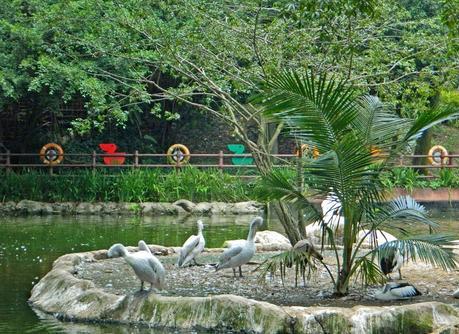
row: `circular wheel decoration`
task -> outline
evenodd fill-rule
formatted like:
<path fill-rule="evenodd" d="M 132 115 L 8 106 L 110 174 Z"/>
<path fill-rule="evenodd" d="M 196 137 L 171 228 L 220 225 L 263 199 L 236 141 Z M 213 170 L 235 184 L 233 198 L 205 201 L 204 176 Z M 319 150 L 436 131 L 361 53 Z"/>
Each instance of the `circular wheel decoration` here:
<path fill-rule="evenodd" d="M 61 146 L 57 144 L 53 143 L 48 143 L 41 148 L 40 153 L 39 151 L 41 161 L 45 164 L 51 165 L 55 165 L 61 163 L 64 157 L 64 155 L 63 157 L 64 152 Z"/>
<path fill-rule="evenodd" d="M 438 145 L 435 145 L 429 150 L 428 155 L 429 155 L 428 160 L 432 165 L 444 165 L 448 163 L 448 157 L 444 157 L 448 155 L 448 151 L 442 146 Z M 443 160 L 442 158 L 443 155 Z"/>
<path fill-rule="evenodd" d="M 167 160 L 170 164 L 174 164 L 174 165 L 178 163 L 181 164 L 186 164 L 190 159 L 190 155 L 189 157 L 190 152 L 188 148 L 184 145 L 180 144 L 175 144 L 171 146 L 170 146 L 168 150 L 167 151 L 168 157 L 167 155 Z"/>
<path fill-rule="evenodd" d="M 306 156 L 307 154 L 311 154 L 310 150 L 309 145 L 305 144 L 302 144 L 300 147 L 302 154 L 302 156 Z M 320 154 L 318 149 L 314 146 L 312 150 L 312 156 L 315 160 L 316 159 L 318 158 Z M 297 147 L 294 153 L 297 156 L 299 156 L 300 152 Z"/>
<path fill-rule="evenodd" d="M 300 151 L 301 149 L 301 156 L 305 156 L 309 151 L 309 145 L 305 144 L 301 144 L 300 149 L 298 149 L 298 147 L 296 148 L 294 153 L 296 156 L 300 156 Z"/>

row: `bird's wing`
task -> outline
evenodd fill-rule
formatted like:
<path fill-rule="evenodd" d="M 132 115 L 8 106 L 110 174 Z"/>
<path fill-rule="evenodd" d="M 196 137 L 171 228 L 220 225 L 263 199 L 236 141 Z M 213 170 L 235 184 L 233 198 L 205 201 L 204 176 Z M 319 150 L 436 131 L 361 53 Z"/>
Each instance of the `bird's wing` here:
<path fill-rule="evenodd" d="M 149 266 L 153 269 L 153 271 L 157 274 L 164 272 L 164 268 L 162 264 L 156 257 L 152 256 L 153 257 L 149 257 L 147 261 L 148 261 Z"/>
<path fill-rule="evenodd" d="M 186 248 L 187 249 L 192 249 L 196 247 L 199 242 L 199 237 L 195 235 L 192 235 L 186 240 L 182 247 L 182 249 Z"/>
<path fill-rule="evenodd" d="M 180 253 L 178 261 L 178 265 L 181 266 L 185 264 L 187 262 L 191 260 L 191 258 L 188 258 L 194 249 L 198 246 L 200 237 L 193 235 L 192 234 L 185 242 L 180 250 Z"/>
<path fill-rule="evenodd" d="M 392 294 L 398 297 L 402 298 L 413 297 L 411 296 L 421 295 L 421 293 L 413 286 L 409 284 L 405 283 L 401 283 L 396 287 L 392 287 L 390 290 L 391 294 Z"/>
<path fill-rule="evenodd" d="M 151 254 L 151 251 L 147 244 L 142 240 L 138 242 L 138 250 L 141 251 L 146 251 Z"/>
<path fill-rule="evenodd" d="M 236 256 L 242 252 L 243 248 L 242 246 L 234 246 L 224 251 L 221 256 L 219 262 L 221 263 L 226 262 L 232 258 Z"/>

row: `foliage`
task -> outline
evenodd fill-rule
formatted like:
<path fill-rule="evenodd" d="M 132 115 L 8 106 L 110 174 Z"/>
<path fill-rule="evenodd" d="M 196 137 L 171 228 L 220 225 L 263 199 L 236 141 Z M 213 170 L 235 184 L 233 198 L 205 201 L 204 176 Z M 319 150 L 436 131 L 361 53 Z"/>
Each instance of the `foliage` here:
<path fill-rule="evenodd" d="M 343 252 L 338 254 L 334 229 L 324 224 L 323 228 L 334 250 L 337 260 L 337 278 L 328 271 L 335 286 L 335 293 L 339 295 L 347 294 L 350 279 L 358 275 L 368 283 L 377 281 L 381 274 L 366 260 L 361 258 L 359 252 L 362 241 L 355 244 L 359 231 L 365 231 L 366 236 L 388 227 L 396 228 L 406 232 L 403 224 L 416 222 L 431 229 L 438 226 L 427 218 L 424 208 L 409 197 L 403 197 L 392 200 L 386 198 L 385 186 L 380 176 L 382 172 L 387 171 L 389 162 L 413 143 L 423 132 L 436 124 L 453 119 L 459 115 L 456 110 L 439 108 L 419 115 L 415 120 L 403 118 L 389 109 L 374 96 L 359 96 L 357 90 L 345 82 L 327 78 L 324 74 L 316 77 L 313 72 L 303 76 L 295 72 L 283 72 L 269 78 L 259 99 L 266 115 L 285 124 L 289 134 L 301 143 L 317 148 L 320 153 L 319 158 L 304 160 L 304 181 L 309 193 L 326 196 L 331 190 L 341 203 L 340 214 L 343 219 Z M 421 243 L 407 237 L 395 245 L 407 257 L 416 258 L 416 252 L 422 260 L 436 265 L 441 262 L 443 268 L 456 268 L 456 263 L 451 253 L 443 249 L 437 242 L 449 240 L 432 235 Z M 266 178 L 270 186 L 265 189 L 278 199 L 296 203 L 303 208 L 307 218 L 320 216 L 323 221 L 322 214 L 313 208 L 307 195 L 297 184 L 290 184 L 289 180 L 274 174 Z M 376 148 L 385 155 L 374 154 Z"/>
<path fill-rule="evenodd" d="M 273 256 L 265 261 L 256 268 L 259 272 L 260 280 L 265 281 L 267 276 L 274 277 L 279 272 L 283 285 L 286 278 L 286 273 L 288 269 L 294 267 L 295 271 L 295 287 L 298 287 L 298 278 L 301 276 L 303 280 L 303 284 L 310 279 L 317 269 L 316 262 L 318 261 L 308 253 L 295 250 L 296 249 L 292 249 Z"/>
<path fill-rule="evenodd" d="M 215 170 L 200 170 L 192 168 L 184 168 L 178 171 L 142 170 L 132 170 L 122 171 L 117 174 L 105 174 L 104 170 L 98 170 L 96 174 L 91 171 L 64 173 L 51 176 L 46 172 L 8 173 L 1 175 L 2 181 L 0 185 L 0 200 L 5 201 L 19 201 L 25 199 L 49 202 L 71 201 L 78 202 L 85 201 L 89 202 L 100 201 L 129 202 L 173 202 L 182 198 L 197 202 L 208 201 L 216 201 L 235 202 L 249 199 L 250 193 L 253 186 L 237 177 Z"/>
<path fill-rule="evenodd" d="M 392 189 L 398 187 L 411 191 L 416 188 L 428 188 L 432 189 L 445 188 L 455 188 L 459 187 L 459 173 L 453 169 L 446 168 L 441 170 L 435 178 L 428 178 L 422 177 L 417 172 L 410 168 L 404 167 L 406 168 L 394 168 L 382 173 L 381 180 L 385 187 Z"/>

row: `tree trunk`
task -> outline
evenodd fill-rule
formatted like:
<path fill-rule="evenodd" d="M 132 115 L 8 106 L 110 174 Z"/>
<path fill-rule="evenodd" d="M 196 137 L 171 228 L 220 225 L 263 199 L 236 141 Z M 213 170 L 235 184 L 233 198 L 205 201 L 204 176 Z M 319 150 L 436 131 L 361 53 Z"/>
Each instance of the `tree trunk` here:
<path fill-rule="evenodd" d="M 429 151 L 431 146 L 431 142 L 432 134 L 431 129 L 426 129 L 423 133 L 421 137 L 417 140 L 416 146 L 414 154 L 417 155 L 427 155 Z M 429 164 L 428 159 L 427 157 L 417 157 L 413 158 L 413 164 L 416 165 L 425 165 Z M 414 169 L 419 173 L 423 175 L 427 175 L 428 173 L 428 168 L 423 168 L 419 167 Z"/>

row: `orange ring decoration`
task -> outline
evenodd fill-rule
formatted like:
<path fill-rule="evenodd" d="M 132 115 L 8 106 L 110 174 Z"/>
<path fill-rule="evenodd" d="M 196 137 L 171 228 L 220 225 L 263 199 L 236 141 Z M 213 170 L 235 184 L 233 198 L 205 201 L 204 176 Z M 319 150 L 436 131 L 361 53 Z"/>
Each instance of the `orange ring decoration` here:
<path fill-rule="evenodd" d="M 309 152 L 309 145 L 305 144 L 301 144 L 300 147 L 302 153 L 302 157 L 303 156 Z M 297 146 L 297 148 L 296 148 L 294 153 L 297 157 L 298 156 L 300 155 L 300 151 Z"/>
<path fill-rule="evenodd" d="M 48 143 L 42 147 L 39 153 L 41 161 L 45 164 L 52 165 L 56 165 L 62 162 L 64 155 L 63 157 L 64 152 L 61 146 L 55 143 Z"/>
<path fill-rule="evenodd" d="M 180 144 L 174 144 L 169 147 L 167 151 L 168 156 L 167 157 L 167 161 L 171 164 L 187 164 L 190 159 L 190 152 L 188 148 L 184 145 Z M 179 159 L 179 161 L 176 160 Z"/>
<path fill-rule="evenodd" d="M 302 156 L 304 156 L 310 152 L 309 145 L 305 144 L 302 144 L 300 147 L 302 154 Z M 314 159 L 316 159 L 318 158 L 320 154 L 318 149 L 314 146 L 312 150 L 312 155 Z M 297 148 L 294 153 L 297 156 L 299 156 L 300 151 Z"/>
<path fill-rule="evenodd" d="M 448 151 L 442 146 L 440 145 L 435 145 L 429 150 L 428 155 L 428 161 L 433 165 L 444 165 L 448 163 L 448 157 L 443 157 L 448 155 Z"/>

